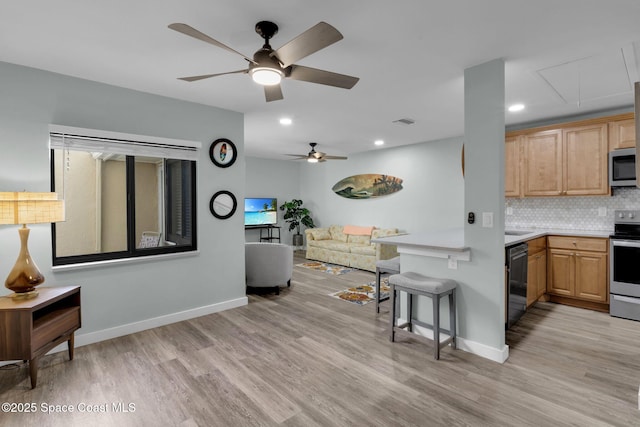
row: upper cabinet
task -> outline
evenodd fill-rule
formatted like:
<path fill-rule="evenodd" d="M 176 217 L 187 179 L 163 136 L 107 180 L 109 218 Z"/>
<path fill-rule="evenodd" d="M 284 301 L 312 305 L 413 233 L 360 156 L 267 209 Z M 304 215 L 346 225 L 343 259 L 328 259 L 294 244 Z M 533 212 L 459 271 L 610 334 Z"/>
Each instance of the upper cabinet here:
<path fill-rule="evenodd" d="M 607 123 L 566 129 L 563 130 L 563 195 L 609 195 L 608 174 L 608 152 Z"/>
<path fill-rule="evenodd" d="M 519 136 L 515 137 L 506 137 L 505 144 L 505 197 L 522 197 L 522 188 L 520 180 L 521 172 L 520 157 L 521 159 L 521 142 L 522 137 Z"/>
<path fill-rule="evenodd" d="M 563 174 L 563 158 L 562 131 L 543 131 L 524 136 L 524 157 L 523 161 L 524 165 L 524 190 L 523 194 L 525 197 L 542 196 L 557 196 L 562 194 L 563 188 L 562 180 Z"/>
<path fill-rule="evenodd" d="M 608 183 L 608 152 L 613 149 L 635 147 L 635 125 L 633 113 L 586 120 L 583 121 L 512 132 L 507 135 L 505 141 L 505 197 L 532 197 L 606 195 L 611 193 Z"/>
<path fill-rule="evenodd" d="M 636 137 L 635 122 L 634 118 L 618 120 L 609 122 L 609 151 L 626 148 L 634 148 L 636 145 Z"/>

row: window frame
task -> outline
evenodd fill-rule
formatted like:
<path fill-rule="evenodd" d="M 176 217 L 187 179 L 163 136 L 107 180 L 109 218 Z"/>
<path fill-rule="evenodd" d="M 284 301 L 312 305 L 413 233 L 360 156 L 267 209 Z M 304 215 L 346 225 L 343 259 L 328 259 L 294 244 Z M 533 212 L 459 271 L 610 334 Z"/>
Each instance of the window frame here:
<path fill-rule="evenodd" d="M 56 223 L 51 223 L 52 243 L 52 267 L 70 266 L 108 261 L 134 259 L 171 254 L 179 254 L 189 252 L 197 252 L 198 248 L 197 229 L 197 158 L 182 159 L 190 162 L 190 182 L 188 183 L 191 193 L 191 244 L 184 244 L 180 242 L 176 245 L 170 245 L 147 248 L 137 248 L 135 222 L 135 155 L 125 154 L 125 188 L 127 200 L 126 205 L 127 228 L 126 233 L 127 249 L 122 251 L 76 255 L 58 257 L 56 253 Z M 82 137 L 82 131 L 87 132 L 89 137 L 93 137 L 97 133 L 109 134 L 109 139 L 116 135 L 123 141 L 138 141 L 161 140 L 163 144 L 171 144 L 172 140 L 143 136 L 65 127 L 50 125 L 50 134 L 54 133 L 53 129 L 74 129 L 76 137 Z M 52 192 L 56 189 L 55 174 L 55 150 L 60 148 L 50 146 L 50 179 Z M 166 176 L 165 179 L 165 191 L 162 202 L 164 214 L 167 214 Z M 188 147 L 199 149 L 200 143 L 189 142 Z M 163 238 L 166 234 L 167 227 L 166 221 L 163 225 Z M 162 156 L 163 162 L 174 159 L 170 157 Z M 146 154 L 142 151 L 139 156 L 154 156 L 154 154 Z M 179 147 L 182 141 L 176 140 L 175 146 Z"/>

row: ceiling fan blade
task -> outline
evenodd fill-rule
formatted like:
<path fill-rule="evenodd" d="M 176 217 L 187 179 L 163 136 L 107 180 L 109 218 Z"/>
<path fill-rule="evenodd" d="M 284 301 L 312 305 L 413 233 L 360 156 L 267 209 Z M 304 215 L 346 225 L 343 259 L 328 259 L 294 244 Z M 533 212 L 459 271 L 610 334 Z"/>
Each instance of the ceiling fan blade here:
<path fill-rule="evenodd" d="M 243 69 L 245 70 L 240 70 L 228 72 L 213 74 L 185 77 L 180 77 L 179 79 L 184 81 L 191 82 L 218 76 L 229 74 L 244 73 L 248 73 L 248 69 Z"/>
<path fill-rule="evenodd" d="M 283 96 L 280 84 L 276 84 L 278 85 L 272 85 L 264 86 L 265 97 L 267 102 L 269 102 L 283 99 Z"/>
<path fill-rule="evenodd" d="M 322 157 L 325 159 L 334 160 L 345 160 L 348 158 L 344 156 L 337 156 L 327 155 Z"/>
<path fill-rule="evenodd" d="M 271 53 L 271 56 L 277 57 L 284 67 L 291 65 L 295 62 L 336 42 L 343 38 L 342 34 L 332 26 L 324 22 L 320 22 L 299 35 L 278 49 Z"/>
<path fill-rule="evenodd" d="M 239 52 L 212 38 L 188 25 L 183 23 L 171 23 L 168 27 L 173 30 L 192 37 L 221 48 L 239 55 L 249 62 L 257 64 L 254 60 Z"/>
<path fill-rule="evenodd" d="M 290 156 L 297 157 L 291 160 L 304 160 L 308 159 L 308 156 L 306 155 L 288 154 L 285 155 Z"/>
<path fill-rule="evenodd" d="M 359 80 L 359 78 L 318 69 L 296 65 L 291 65 L 291 72 L 289 78 L 297 80 L 332 86 L 347 89 L 351 89 Z"/>
<path fill-rule="evenodd" d="M 313 151 L 315 152 L 309 154 L 309 156 L 312 156 L 318 159 L 322 158 L 326 156 L 326 153 L 322 152 L 317 152 Z"/>

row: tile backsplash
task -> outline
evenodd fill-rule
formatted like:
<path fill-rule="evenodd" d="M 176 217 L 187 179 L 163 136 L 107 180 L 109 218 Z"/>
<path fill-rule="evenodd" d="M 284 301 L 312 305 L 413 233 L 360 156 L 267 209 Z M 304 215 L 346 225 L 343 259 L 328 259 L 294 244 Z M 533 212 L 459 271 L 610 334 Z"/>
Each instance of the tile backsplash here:
<path fill-rule="evenodd" d="M 585 230 L 613 230 L 614 216 L 614 209 L 640 209 L 640 189 L 633 187 L 622 187 L 614 188 L 612 196 L 574 197 L 529 198 L 515 199 L 505 199 L 505 228 L 555 228 Z M 599 216 L 601 208 L 607 209 L 605 216 Z"/>

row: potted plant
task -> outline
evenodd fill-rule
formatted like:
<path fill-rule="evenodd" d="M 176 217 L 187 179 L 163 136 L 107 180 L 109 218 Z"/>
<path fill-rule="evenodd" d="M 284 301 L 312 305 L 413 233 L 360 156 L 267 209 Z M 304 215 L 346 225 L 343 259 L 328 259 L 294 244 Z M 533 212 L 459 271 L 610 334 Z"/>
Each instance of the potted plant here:
<path fill-rule="evenodd" d="M 302 246 L 303 242 L 303 237 L 300 232 L 300 228 L 301 224 L 311 228 L 315 227 L 313 220 L 310 215 L 310 211 L 306 208 L 302 208 L 303 201 L 298 199 L 291 199 L 293 200 L 283 203 L 278 209 L 285 211 L 284 218 L 287 223 L 289 223 L 289 231 L 296 230 L 296 234 L 293 237 L 293 246 Z"/>

